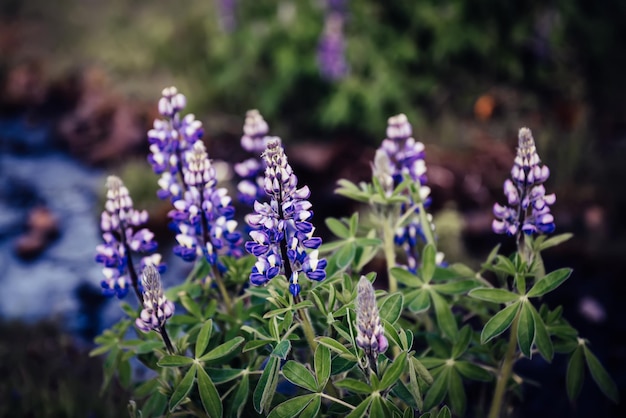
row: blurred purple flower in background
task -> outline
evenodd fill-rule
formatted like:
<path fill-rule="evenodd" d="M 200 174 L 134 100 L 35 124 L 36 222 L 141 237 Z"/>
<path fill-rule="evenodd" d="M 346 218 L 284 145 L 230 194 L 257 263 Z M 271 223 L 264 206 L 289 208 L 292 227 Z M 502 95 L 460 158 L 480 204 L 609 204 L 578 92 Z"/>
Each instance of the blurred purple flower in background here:
<path fill-rule="evenodd" d="M 346 19 L 346 9 L 344 0 L 328 0 L 326 8 L 324 28 L 318 44 L 317 59 L 321 75 L 325 78 L 331 80 L 338 80 L 343 78 L 348 74 L 349 68 L 345 54 L 345 40 L 343 31 L 343 27 Z"/>
<path fill-rule="evenodd" d="M 247 205 L 252 206 L 256 200 L 262 200 L 265 196 L 265 192 L 263 188 L 264 180 L 264 172 L 265 166 L 261 156 L 266 147 L 269 129 L 268 125 L 257 109 L 247 111 L 243 129 L 244 133 L 241 139 L 241 144 L 242 148 L 255 156 L 235 165 L 234 170 L 242 179 L 238 184 L 238 197 L 241 202 Z"/>

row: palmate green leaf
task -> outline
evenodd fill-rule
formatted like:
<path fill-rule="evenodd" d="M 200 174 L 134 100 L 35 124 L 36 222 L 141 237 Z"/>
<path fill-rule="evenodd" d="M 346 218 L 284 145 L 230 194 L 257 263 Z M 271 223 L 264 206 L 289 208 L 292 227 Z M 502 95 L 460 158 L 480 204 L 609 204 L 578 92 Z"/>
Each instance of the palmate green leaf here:
<path fill-rule="evenodd" d="M 180 297 L 180 301 L 184 308 L 195 317 L 202 322 L 204 318 L 203 318 L 200 306 L 186 293 L 183 293 Z"/>
<path fill-rule="evenodd" d="M 517 271 L 515 266 L 510 259 L 506 257 L 498 254 L 495 258 L 495 262 L 491 268 L 492 269 L 497 272 L 505 273 L 510 276 L 515 276 Z"/>
<path fill-rule="evenodd" d="M 433 377 L 425 366 L 421 361 L 414 357 L 410 357 L 410 361 L 418 376 L 423 380 L 430 386 L 433 382 Z"/>
<path fill-rule="evenodd" d="M 588 367 L 593 379 L 604 394 L 615 403 L 619 403 L 619 392 L 615 383 L 597 358 L 586 345 L 583 345 L 584 354 L 586 361 Z"/>
<path fill-rule="evenodd" d="M 515 302 L 515 303 L 506 307 L 491 318 L 485 325 L 481 334 L 481 342 L 483 345 L 509 328 L 515 317 L 520 307 L 520 302 Z"/>
<path fill-rule="evenodd" d="M 158 391 L 154 391 L 152 394 L 144 404 L 142 408 L 142 415 L 146 417 L 153 417 L 162 416 L 164 413 L 168 402 L 168 398 L 164 395 Z"/>
<path fill-rule="evenodd" d="M 237 418 L 241 417 L 249 395 L 249 374 L 245 373 L 240 382 L 236 392 L 230 403 L 229 417 L 233 418 Z"/>
<path fill-rule="evenodd" d="M 566 376 L 566 386 L 569 399 L 573 401 L 577 398 L 581 390 L 584 377 L 583 347 L 580 344 L 577 349 L 572 354 L 569 361 Z"/>
<path fill-rule="evenodd" d="M 414 360 L 417 360 L 411 356 L 409 363 L 409 380 L 407 389 L 410 393 L 418 409 L 421 410 L 423 409 L 423 400 L 419 384 L 418 378 L 418 374 L 416 369 Z M 425 368 L 424 369 L 430 378 L 432 384 L 432 377 Z"/>
<path fill-rule="evenodd" d="M 497 303 L 507 303 L 512 302 L 519 299 L 520 295 L 517 294 L 504 289 L 492 288 L 478 288 L 470 291 L 468 295 L 473 298 L 485 301 Z"/>
<path fill-rule="evenodd" d="M 551 362 L 553 358 L 554 354 L 554 348 L 550 337 L 545 324 L 541 316 L 537 311 L 533 305 L 529 303 L 529 307 L 532 313 L 535 325 L 535 343 L 540 353 L 546 361 Z"/>
<path fill-rule="evenodd" d="M 197 367 L 195 363 L 187 372 L 175 389 L 170 399 L 169 404 L 169 409 L 172 413 L 178 406 L 187 396 L 191 390 L 193 386 L 194 380 L 196 375 Z"/>
<path fill-rule="evenodd" d="M 372 402 L 372 397 L 367 397 L 366 399 L 362 401 L 359 405 L 346 416 L 346 418 L 360 418 L 364 417 L 369 407 Z"/>
<path fill-rule="evenodd" d="M 573 237 L 573 233 L 563 233 L 565 234 L 560 234 L 552 237 L 542 242 L 539 246 L 539 250 L 542 251 L 544 250 L 560 244 L 567 241 Z"/>
<path fill-rule="evenodd" d="M 402 346 L 402 341 L 401 343 L 400 337 L 396 328 L 388 322 L 382 319 L 382 323 L 385 331 L 385 335 L 389 341 L 396 345 L 400 347 Z"/>
<path fill-rule="evenodd" d="M 356 366 L 357 362 L 356 360 L 349 360 L 339 356 L 335 356 L 332 360 L 331 365 L 331 375 L 333 376 L 345 372 L 349 371 Z"/>
<path fill-rule="evenodd" d="M 164 345 L 162 341 L 146 341 L 141 344 L 140 344 L 135 347 L 135 354 L 143 354 L 150 353 L 157 349 L 164 347 Z"/>
<path fill-rule="evenodd" d="M 402 268 L 395 267 L 390 270 L 391 276 L 395 278 L 398 282 L 407 286 L 414 288 L 422 285 L 423 281 L 418 277 L 414 274 Z"/>
<path fill-rule="evenodd" d="M 447 336 L 454 340 L 458 332 L 458 327 L 451 309 L 445 299 L 435 291 L 430 291 L 430 296 L 434 306 L 437 322 L 439 327 L 443 332 Z"/>
<path fill-rule="evenodd" d="M 321 406 L 321 396 L 315 396 L 314 398 L 302 411 L 299 416 L 299 418 L 312 418 L 317 417 Z"/>
<path fill-rule="evenodd" d="M 369 412 L 369 418 L 387 418 L 389 415 L 385 409 L 383 403 L 381 396 L 373 397 Z"/>
<path fill-rule="evenodd" d="M 408 352 L 412 348 L 413 340 L 413 334 L 410 330 L 406 330 L 401 328 L 398 335 L 401 345 L 400 343 L 400 348 L 403 350 Z"/>
<path fill-rule="evenodd" d="M 272 342 L 268 340 L 251 340 L 246 343 L 242 351 L 242 352 L 246 352 L 257 349 L 258 348 L 266 346 Z"/>
<path fill-rule="evenodd" d="M 340 269 L 344 269 L 351 265 L 354 259 L 356 252 L 356 246 L 354 242 L 350 242 L 342 246 L 337 253 L 333 256 L 335 259 L 337 265 Z"/>
<path fill-rule="evenodd" d="M 455 359 L 461 356 L 467 349 L 471 340 L 472 335 L 472 331 L 471 326 L 467 325 L 462 328 L 457 337 L 457 339 L 454 343 L 452 349 L 452 358 Z"/>
<path fill-rule="evenodd" d="M 206 354 L 199 358 L 200 361 L 209 362 L 213 361 L 218 360 L 227 356 L 234 352 L 245 340 L 243 337 L 238 336 L 233 339 L 226 342 L 218 346 L 210 351 Z"/>
<path fill-rule="evenodd" d="M 205 370 L 210 377 L 213 383 L 219 384 L 234 380 L 240 376 L 244 373 L 244 369 L 210 368 L 206 368 Z"/>
<path fill-rule="evenodd" d="M 564 281 L 568 279 L 571 274 L 572 269 L 568 268 L 563 268 L 554 271 L 548 274 L 542 278 L 537 281 L 528 293 L 528 297 L 539 297 L 544 295 L 552 291 L 561 285 Z"/>
<path fill-rule="evenodd" d="M 166 355 L 156 363 L 161 367 L 178 367 L 192 364 L 194 361 L 194 359 L 188 357 L 177 355 Z"/>
<path fill-rule="evenodd" d="M 534 318 L 530 307 L 529 306 L 530 302 L 527 301 L 522 302 L 517 331 L 518 344 L 522 353 L 527 357 L 531 359 L 531 350 L 535 337 L 535 327 Z"/>
<path fill-rule="evenodd" d="M 201 357 L 204 353 L 206 349 L 211 335 L 213 324 L 212 320 L 210 319 L 203 324 L 199 332 L 196 343 L 195 350 L 195 357 L 197 358 Z"/>
<path fill-rule="evenodd" d="M 356 361 L 356 358 L 353 353 L 349 351 L 346 347 L 337 341 L 329 337 L 319 337 L 315 339 L 318 343 L 323 345 L 327 347 L 331 350 L 337 353 L 343 357 L 347 359 Z"/>
<path fill-rule="evenodd" d="M 408 302 L 410 296 L 407 296 L 407 308 L 411 311 L 415 313 L 419 313 L 425 311 L 429 309 L 431 304 L 430 296 L 428 291 L 424 289 L 419 289 L 414 291 L 409 294 L 413 298 L 412 301 Z"/>
<path fill-rule="evenodd" d="M 397 398 L 406 404 L 416 409 L 420 409 L 417 404 L 411 392 L 402 381 L 401 378 L 394 386 L 390 393 L 393 396 Z"/>
<path fill-rule="evenodd" d="M 442 366 L 441 372 L 436 376 L 433 383 L 428 390 L 425 397 L 424 402 L 424 410 L 429 410 L 442 402 L 447 392 L 448 384 L 448 379 L 451 368 L 446 366 Z"/>
<path fill-rule="evenodd" d="M 279 364 L 280 360 L 276 357 L 270 356 L 265 368 L 258 382 L 253 394 L 253 404 L 256 411 L 260 414 L 269 409 L 277 387 L 279 374 Z"/>
<path fill-rule="evenodd" d="M 403 306 L 404 300 L 404 296 L 400 293 L 395 293 L 386 298 L 383 302 L 379 310 L 379 314 L 382 319 L 384 319 L 390 323 L 393 324 L 398 320 L 401 314 Z"/>
<path fill-rule="evenodd" d="M 314 360 L 315 374 L 317 379 L 318 385 L 317 391 L 322 392 L 330 376 L 331 370 L 331 357 L 329 349 L 326 346 L 320 345 L 317 346 L 314 356 Z"/>
<path fill-rule="evenodd" d="M 464 416 L 466 405 L 467 400 L 462 380 L 458 372 L 453 368 L 449 371 L 448 384 L 448 397 L 450 401 L 452 408 L 458 416 Z"/>
<path fill-rule="evenodd" d="M 369 385 L 362 381 L 351 378 L 345 378 L 345 379 L 334 382 L 334 386 L 338 388 L 347 390 L 355 393 L 362 394 L 368 394 L 372 393 L 373 389 Z"/>
<path fill-rule="evenodd" d="M 223 410 L 221 400 L 218 392 L 212 380 L 202 367 L 197 367 L 197 383 L 201 401 L 205 411 L 210 418 L 221 418 Z"/>
<path fill-rule="evenodd" d="M 292 418 L 297 416 L 314 398 L 318 396 L 317 394 L 309 394 L 296 397 L 288 400 L 278 405 L 272 410 L 268 416 L 268 418 Z"/>
<path fill-rule="evenodd" d="M 426 284 L 431 281 L 435 272 L 436 264 L 436 249 L 433 244 L 429 244 L 424 247 L 422 254 L 422 265 L 420 269 L 421 273 L 421 277 Z"/>
<path fill-rule="evenodd" d="M 493 375 L 486 370 L 479 366 L 470 362 L 462 360 L 459 360 L 454 362 L 454 367 L 460 374 L 469 379 L 479 381 L 490 381 L 493 379 Z"/>
<path fill-rule="evenodd" d="M 325 221 L 326 225 L 333 234 L 339 238 L 346 239 L 350 237 L 350 232 L 343 222 L 335 218 L 327 218 Z"/>
<path fill-rule="evenodd" d="M 283 367 L 283 376 L 292 383 L 303 388 L 308 390 L 312 392 L 316 392 L 318 388 L 318 384 L 315 378 L 311 372 L 305 367 L 301 364 L 293 360 L 289 360 Z"/>
<path fill-rule="evenodd" d="M 382 390 L 386 389 L 396 383 L 401 374 L 405 371 L 406 367 L 406 359 L 408 353 L 404 352 L 399 355 L 387 369 L 384 374 L 381 380 L 379 389 Z"/>

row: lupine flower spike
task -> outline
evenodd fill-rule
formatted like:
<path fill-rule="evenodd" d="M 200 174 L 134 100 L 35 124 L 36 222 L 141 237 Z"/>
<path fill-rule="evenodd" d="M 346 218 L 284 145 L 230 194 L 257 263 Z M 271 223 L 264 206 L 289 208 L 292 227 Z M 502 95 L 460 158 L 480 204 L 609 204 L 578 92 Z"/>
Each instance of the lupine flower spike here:
<path fill-rule="evenodd" d="M 268 125 L 257 109 L 247 111 L 243 129 L 244 133 L 241 139 L 241 146 L 245 150 L 255 156 L 235 165 L 234 170 L 242 179 L 238 184 L 238 198 L 244 204 L 252 206 L 256 200 L 261 200 L 265 198 L 264 183 L 264 162 L 260 157 L 266 147 L 269 129 Z"/>
<path fill-rule="evenodd" d="M 356 341 L 358 346 L 363 349 L 367 357 L 369 366 L 376 372 L 378 354 L 385 352 L 388 347 L 388 341 L 384 335 L 384 329 L 382 326 L 376 301 L 374 289 L 371 282 L 363 275 L 359 281 L 357 287 L 356 313 L 357 333 Z"/>
<path fill-rule="evenodd" d="M 298 282 L 299 274 L 303 273 L 311 280 L 320 281 L 325 278 L 326 259 L 318 259 L 318 249 L 322 242 L 320 238 L 312 236 L 315 228 L 309 221 L 313 214 L 310 210 L 312 205 L 308 200 L 311 192 L 307 186 L 297 189 L 297 178 L 288 162 L 279 138 L 274 137 L 267 139 L 267 148 L 263 154 L 266 167 L 265 172 L 264 189 L 269 199 L 269 203 L 254 202 L 255 212 L 247 216 L 246 220 L 253 229 L 250 233 L 252 240 L 245 243 L 246 250 L 258 258 L 249 279 L 253 285 L 265 285 L 282 271 L 289 279 L 289 291 L 297 300 L 301 287 Z"/>
<path fill-rule="evenodd" d="M 121 179 L 115 176 L 109 176 L 106 181 L 107 193 L 107 200 L 101 216 L 101 225 L 104 243 L 96 248 L 97 253 L 95 260 L 104 265 L 103 271 L 105 278 L 101 283 L 104 294 L 108 296 L 116 295 L 118 298 L 122 298 L 128 293 L 129 287 L 133 288 L 140 302 L 144 302 L 137 273 L 132 256 L 133 253 L 149 253 L 155 250 L 157 246 L 152 232 L 146 228 L 133 230 L 147 222 L 148 216 L 147 211 L 138 211 L 133 208 L 133 203 L 128 191 Z M 153 264 L 163 272 L 165 267 L 161 262 L 161 254 L 156 253 L 142 257 L 141 262 L 142 269 L 146 264 Z"/>
<path fill-rule="evenodd" d="M 383 140 L 381 146 L 377 151 L 373 168 L 374 174 L 378 179 L 386 192 L 390 194 L 394 187 L 404 181 L 404 176 L 407 175 L 420 186 L 419 191 L 419 197 L 424 207 L 428 207 L 430 203 L 430 188 L 425 186 L 427 179 L 426 174 L 427 168 L 424 160 L 425 154 L 425 148 L 423 143 L 412 138 L 412 127 L 404 113 L 388 118 L 387 138 Z M 426 237 L 422 226 L 416 216 L 409 224 L 395 230 L 395 243 L 405 250 L 407 262 L 407 269 L 415 273 L 418 266 L 418 252 L 417 245 L 419 240 L 426 242 Z M 439 253 L 438 258 L 439 262 L 443 262 L 443 254 Z M 405 205 L 402 209 L 403 212 L 408 209 Z M 427 228 L 433 228 L 432 222 Z M 389 178 L 393 179 L 392 183 Z"/>
<path fill-rule="evenodd" d="M 549 178 L 549 168 L 542 164 L 536 150 L 535 143 L 530 129 L 522 128 L 519 132 L 519 142 L 517 153 L 511 173 L 511 179 L 507 179 L 504 183 L 504 194 L 507 199 L 508 207 L 497 203 L 494 206 L 493 211 L 496 218 L 492 224 L 493 231 L 498 234 L 505 234 L 516 237 L 519 247 L 522 240 L 522 232 L 528 235 L 537 234 L 548 234 L 553 232 L 555 228 L 554 219 L 549 207 L 554 204 L 556 200 L 555 194 L 546 195 L 546 191 L 543 183 Z"/>
<path fill-rule="evenodd" d="M 174 353 L 173 347 L 165 328 L 165 322 L 174 314 L 174 304 L 166 299 L 163 293 L 159 271 L 152 265 L 148 264 L 144 269 L 142 275 L 142 280 L 144 295 L 143 308 L 135 323 L 140 330 L 147 333 L 153 330 L 161 334 L 168 351 L 172 354 Z"/>

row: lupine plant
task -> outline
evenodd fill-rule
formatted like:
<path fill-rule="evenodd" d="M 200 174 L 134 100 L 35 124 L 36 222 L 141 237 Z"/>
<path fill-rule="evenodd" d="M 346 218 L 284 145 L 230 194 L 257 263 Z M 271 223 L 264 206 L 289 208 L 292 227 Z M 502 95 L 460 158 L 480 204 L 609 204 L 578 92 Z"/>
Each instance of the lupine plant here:
<path fill-rule="evenodd" d="M 424 145 L 413 138 L 412 128 L 405 115 L 391 116 L 385 137 L 372 163 L 372 178 L 357 184 L 342 179 L 336 192 L 362 204 L 362 210 L 348 218 L 324 220 L 336 238 L 325 243 L 316 236 L 310 188 L 299 184 L 280 138 L 268 136 L 267 125 L 257 110 L 247 114 L 242 144 L 258 158 L 238 166 L 245 185 L 239 187 L 240 197 L 251 212 L 237 215 L 247 221 L 246 230 L 238 224 L 226 189 L 217 187 L 217 179 L 202 139 L 202 125 L 190 115 L 182 116 L 186 98 L 174 88 L 167 88 L 158 105 L 162 117 L 148 134 L 151 150 L 149 161 L 160 178 L 159 197 L 170 200 L 175 255 L 194 263 L 188 276 L 168 278 L 176 285 L 164 290 L 161 283 L 162 266 L 158 256 L 133 264 L 133 253 L 154 250 L 152 235 L 144 229 L 134 230 L 146 220 L 146 213 L 136 211 L 119 177 L 107 179 L 107 202 L 102 218 L 104 244 L 98 247 L 96 260 L 104 264 L 103 293 L 123 298 L 132 286 L 139 304 L 122 302 L 125 317 L 97 338 L 93 355 L 105 354 L 105 387 L 113 376 L 135 392 L 129 404 L 130 416 L 289 417 L 339 416 L 356 417 L 393 417 L 508 416 L 514 413 L 514 398 L 522 396 L 526 380 L 514 367 L 518 360 L 540 356 L 550 363 L 557 354 L 569 357 L 565 389 L 572 400 L 580 394 L 586 364 L 594 381 L 607 396 L 617 403 L 617 388 L 592 351 L 589 344 L 564 318 L 561 309 L 548 307 L 541 298 L 564 283 L 572 272 L 567 267 L 546 273 L 541 253 L 569 239 L 570 233 L 548 237 L 556 228 L 549 208 L 557 199 L 544 188 L 550 172 L 540 161 L 531 132 L 526 127 L 519 131 L 519 144 L 510 179 L 503 181 L 507 205 L 494 204 L 493 232 L 516 242 L 516 252 L 503 255 L 497 246 L 477 271 L 451 260 L 444 262 L 430 214 Z M 379 256 L 384 261 L 383 271 L 370 271 L 370 262 Z M 490 394 L 468 402 L 469 387 Z"/>

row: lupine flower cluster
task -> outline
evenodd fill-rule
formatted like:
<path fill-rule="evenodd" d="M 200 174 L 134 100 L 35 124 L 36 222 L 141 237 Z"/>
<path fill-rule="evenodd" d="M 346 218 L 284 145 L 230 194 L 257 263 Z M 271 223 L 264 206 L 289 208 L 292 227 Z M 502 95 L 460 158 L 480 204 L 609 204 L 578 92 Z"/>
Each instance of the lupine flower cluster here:
<path fill-rule="evenodd" d="M 252 206 L 256 200 L 262 200 L 265 198 L 264 183 L 264 163 L 260 156 L 266 148 L 267 139 L 269 130 L 268 125 L 257 109 L 247 111 L 243 129 L 244 133 L 241 139 L 241 144 L 242 148 L 255 156 L 235 165 L 234 170 L 242 179 L 238 184 L 238 198 L 244 204 Z"/>
<path fill-rule="evenodd" d="M 310 210 L 312 205 L 308 200 L 310 193 L 308 186 L 297 189 L 297 178 L 288 162 L 279 138 L 274 137 L 267 139 L 267 148 L 263 154 L 266 167 L 265 172 L 264 189 L 269 199 L 269 203 L 254 202 L 255 212 L 247 216 L 247 222 L 254 229 L 249 233 L 252 240 L 246 243 L 246 250 L 258 258 L 250 276 L 251 284 L 263 286 L 282 271 L 288 277 L 290 294 L 297 296 L 301 289 L 298 279 L 302 271 L 310 280 L 320 281 L 325 278 L 326 259 L 318 259 L 318 249 L 322 242 L 320 238 L 312 236 L 315 228 L 309 221 L 313 214 Z"/>
<path fill-rule="evenodd" d="M 420 187 L 419 191 L 420 197 L 426 208 L 430 203 L 430 188 L 425 185 L 426 181 L 425 148 L 423 144 L 412 137 L 412 127 L 404 113 L 388 118 L 387 138 L 383 140 L 381 145 L 376 154 L 374 169 L 374 174 L 379 180 L 384 189 L 389 193 L 396 186 L 402 182 L 405 175 L 409 175 L 413 181 L 419 182 Z M 421 224 L 415 220 L 407 225 L 398 229 L 395 235 L 395 244 L 404 248 L 407 258 L 407 266 L 410 272 L 415 272 L 417 268 L 417 249 L 418 239 L 424 239 Z"/>
<path fill-rule="evenodd" d="M 553 232 L 555 228 L 554 219 L 549 207 L 556 202 L 555 194 L 546 195 L 546 191 L 543 183 L 549 178 L 549 168 L 541 163 L 530 128 L 522 128 L 519 132 L 519 142 L 517 153 L 511 173 L 511 179 L 507 179 L 504 183 L 504 193 L 507 200 L 508 206 L 494 204 L 493 212 L 496 218 L 492 224 L 493 231 L 499 234 L 518 235 L 520 231 L 529 234 L 545 234 Z"/>
<path fill-rule="evenodd" d="M 177 244 L 174 248 L 174 253 L 187 261 L 193 261 L 198 257 L 204 256 L 210 264 L 221 268 L 217 256 L 219 251 L 236 256 L 241 255 L 240 243 L 241 235 L 236 231 L 237 223 L 234 219 L 234 209 L 231 204 L 231 200 L 225 188 L 216 188 L 216 173 L 209 159 L 204 144 L 201 140 L 203 133 L 202 124 L 191 115 L 181 117 L 180 112 L 184 107 L 187 99 L 173 87 L 163 89 L 163 96 L 159 102 L 159 111 L 165 119 L 154 121 L 154 128 L 148 134 L 151 152 L 149 160 L 157 174 L 161 174 L 159 198 L 171 198 L 174 208 L 169 214 L 176 232 Z"/>
<path fill-rule="evenodd" d="M 359 281 L 357 287 L 356 312 L 357 335 L 356 340 L 357 345 L 364 350 L 368 358 L 375 361 L 379 353 L 385 352 L 388 347 L 388 341 L 384 334 L 384 329 L 382 325 L 376 301 L 374 289 L 371 282 L 363 275 Z"/>
<path fill-rule="evenodd" d="M 96 247 L 97 254 L 94 260 L 104 265 L 103 272 L 105 278 L 101 283 L 104 294 L 108 296 L 115 295 L 119 298 L 124 298 L 132 285 L 141 301 L 140 285 L 132 257 L 132 253 L 150 253 L 156 249 L 157 244 L 154 240 L 154 234 L 146 228 L 134 230 L 147 222 L 148 218 L 147 212 L 135 210 L 128 190 L 124 185 L 121 179 L 115 176 L 109 176 L 106 181 L 107 197 L 104 210 L 101 215 L 101 227 L 104 243 Z M 156 253 L 151 255 L 144 256 L 141 260 L 141 269 L 147 264 L 153 264 L 163 271 L 165 267 L 161 262 L 161 255 Z"/>
<path fill-rule="evenodd" d="M 166 320 L 170 318 L 174 312 L 174 304 L 166 299 L 163 293 L 159 271 L 153 265 L 149 264 L 143 269 L 142 275 L 143 295 L 144 295 L 143 308 L 135 323 L 137 327 L 144 332 L 148 332 L 152 330 L 159 331 L 164 327 Z"/>
<path fill-rule="evenodd" d="M 345 19 L 345 9 L 343 0 L 329 0 L 325 17 L 324 29 L 318 45 L 317 60 L 321 75 L 325 78 L 331 80 L 337 80 L 341 79 L 347 75 L 349 68 L 345 55 L 345 41 L 343 31 L 343 27 Z"/>

